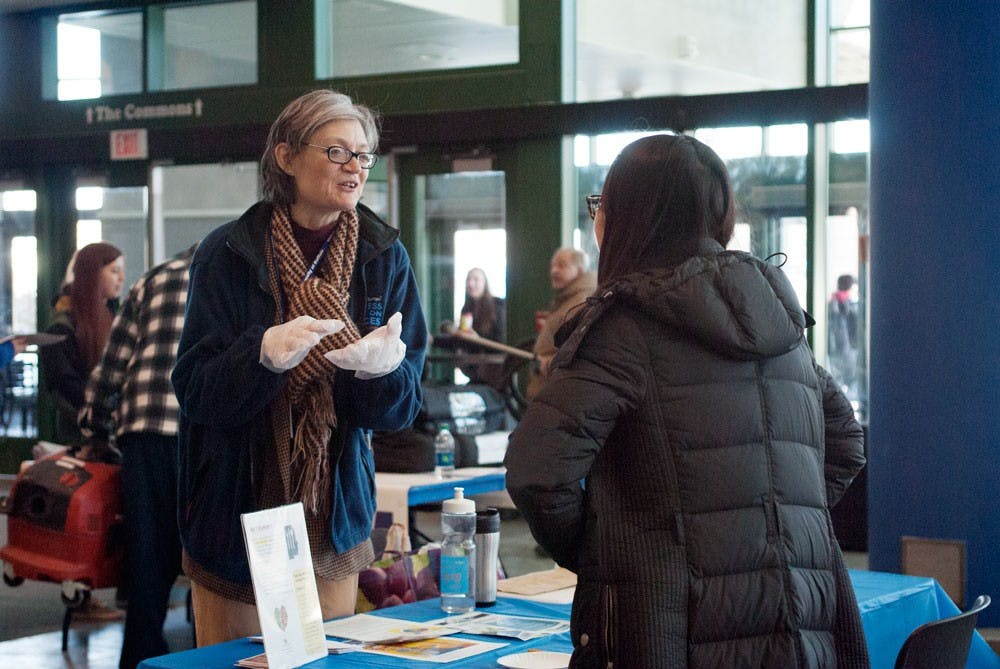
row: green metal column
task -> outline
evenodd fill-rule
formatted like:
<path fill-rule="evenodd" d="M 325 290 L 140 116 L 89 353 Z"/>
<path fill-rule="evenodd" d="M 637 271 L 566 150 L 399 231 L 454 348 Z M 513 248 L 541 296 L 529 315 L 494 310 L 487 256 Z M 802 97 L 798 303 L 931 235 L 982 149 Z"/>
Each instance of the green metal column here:
<path fill-rule="evenodd" d="M 77 216 L 75 201 L 75 185 L 74 168 L 66 165 L 44 165 L 34 176 L 33 186 L 37 196 L 36 220 L 37 268 L 38 281 L 37 298 L 38 327 L 41 331 L 49 325 L 52 314 L 52 302 L 58 294 L 65 272 L 76 246 L 75 236 Z M 38 404 L 39 440 L 53 440 L 55 433 L 55 411 L 54 404 L 45 388 L 40 386 Z"/>
<path fill-rule="evenodd" d="M 498 155 L 498 167 L 506 172 L 507 200 L 507 316 L 508 338 L 512 344 L 534 336 L 534 311 L 546 307 L 552 296 L 548 275 L 549 264 L 553 251 L 564 243 L 562 216 L 562 141 L 558 138 L 542 140 L 523 140 L 509 151 Z"/>

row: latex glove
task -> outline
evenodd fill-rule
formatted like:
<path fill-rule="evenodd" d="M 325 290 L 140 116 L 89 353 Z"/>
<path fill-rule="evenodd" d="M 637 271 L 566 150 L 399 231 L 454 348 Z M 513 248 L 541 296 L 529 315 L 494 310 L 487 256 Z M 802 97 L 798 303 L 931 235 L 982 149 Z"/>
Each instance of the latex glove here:
<path fill-rule="evenodd" d="M 372 379 L 391 373 L 400 365 L 405 356 L 406 346 L 400 339 L 402 317 L 400 312 L 396 312 L 389 319 L 385 325 L 378 328 L 359 340 L 343 348 L 330 351 L 323 355 L 340 369 L 356 370 L 355 377 L 361 379 Z"/>
<path fill-rule="evenodd" d="M 323 337 L 338 332 L 345 327 L 344 321 L 336 319 L 319 320 L 309 316 L 300 316 L 291 321 L 268 328 L 263 335 L 260 352 L 260 363 L 270 371 L 277 373 L 296 367 L 306 356 L 309 352 Z"/>

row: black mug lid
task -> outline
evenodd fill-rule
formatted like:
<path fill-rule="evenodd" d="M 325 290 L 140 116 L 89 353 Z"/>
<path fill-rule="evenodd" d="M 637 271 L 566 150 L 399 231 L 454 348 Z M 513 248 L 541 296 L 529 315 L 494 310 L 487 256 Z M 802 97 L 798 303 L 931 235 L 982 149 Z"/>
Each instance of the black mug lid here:
<path fill-rule="evenodd" d="M 500 528 L 500 517 L 498 509 L 492 507 L 476 512 L 476 533 L 492 533 L 499 532 Z"/>

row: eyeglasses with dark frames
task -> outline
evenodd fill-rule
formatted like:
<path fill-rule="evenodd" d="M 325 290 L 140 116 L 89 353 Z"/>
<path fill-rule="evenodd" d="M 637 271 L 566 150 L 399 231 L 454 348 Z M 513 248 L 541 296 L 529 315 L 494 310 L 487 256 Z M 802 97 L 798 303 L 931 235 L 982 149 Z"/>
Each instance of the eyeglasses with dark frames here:
<path fill-rule="evenodd" d="M 591 219 L 595 219 L 597 212 L 601 206 L 602 196 L 599 194 L 586 195 L 585 200 L 588 213 Z"/>
<path fill-rule="evenodd" d="M 377 154 L 366 152 L 355 152 L 341 146 L 333 145 L 328 147 L 307 143 L 302 143 L 306 146 L 321 149 L 325 151 L 330 162 L 338 164 L 346 164 L 350 162 L 352 158 L 357 158 L 359 165 L 362 169 L 369 169 L 375 165 L 378 159 Z"/>

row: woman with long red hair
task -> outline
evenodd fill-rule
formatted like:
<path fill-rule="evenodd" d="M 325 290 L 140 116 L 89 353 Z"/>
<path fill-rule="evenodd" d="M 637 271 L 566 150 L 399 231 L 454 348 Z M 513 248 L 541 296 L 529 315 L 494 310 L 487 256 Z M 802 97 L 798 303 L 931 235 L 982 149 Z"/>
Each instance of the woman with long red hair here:
<path fill-rule="evenodd" d="M 43 387 L 53 395 L 57 409 L 56 439 L 61 443 L 72 445 L 79 444 L 81 437 L 76 418 L 84 403 L 84 391 L 89 374 L 100 360 L 108 338 L 125 278 L 124 255 L 118 247 L 106 242 L 90 243 L 78 250 L 71 261 L 66 282 L 54 305 L 54 315 L 47 332 L 66 335 L 65 339 L 57 344 L 40 348 L 40 370 Z"/>

